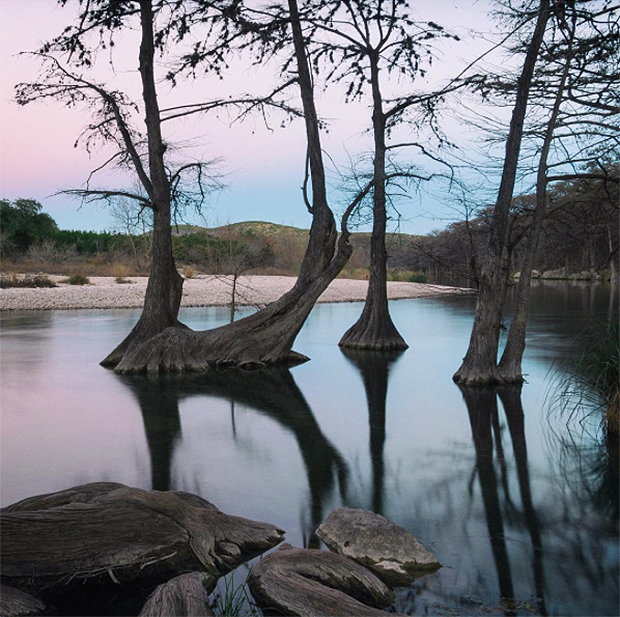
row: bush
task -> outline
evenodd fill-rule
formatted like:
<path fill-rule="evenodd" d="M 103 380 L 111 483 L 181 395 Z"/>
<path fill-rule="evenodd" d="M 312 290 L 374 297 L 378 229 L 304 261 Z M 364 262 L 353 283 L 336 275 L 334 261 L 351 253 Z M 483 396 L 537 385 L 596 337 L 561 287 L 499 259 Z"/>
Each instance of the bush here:
<path fill-rule="evenodd" d="M 183 273 L 184 278 L 188 279 L 192 279 L 196 277 L 197 273 L 196 273 L 195 269 L 190 266 L 188 266 L 184 268 Z"/>
<path fill-rule="evenodd" d="M 65 279 L 61 282 L 71 285 L 86 285 L 90 284 L 89 278 L 81 274 L 74 274 Z"/>
<path fill-rule="evenodd" d="M 132 282 L 127 279 L 131 272 L 130 268 L 123 264 L 117 263 L 112 266 L 112 274 L 115 278 L 115 282 L 118 284 L 128 284 Z"/>
<path fill-rule="evenodd" d="M 33 274 L 21 275 L 12 274 L 8 275 L 0 275 L 0 288 L 49 288 L 58 286 L 46 275 Z"/>
<path fill-rule="evenodd" d="M 412 274 L 409 278 L 409 282 L 422 283 L 426 284 L 427 282 L 428 284 L 428 279 L 426 275 L 420 272 L 417 272 Z"/>

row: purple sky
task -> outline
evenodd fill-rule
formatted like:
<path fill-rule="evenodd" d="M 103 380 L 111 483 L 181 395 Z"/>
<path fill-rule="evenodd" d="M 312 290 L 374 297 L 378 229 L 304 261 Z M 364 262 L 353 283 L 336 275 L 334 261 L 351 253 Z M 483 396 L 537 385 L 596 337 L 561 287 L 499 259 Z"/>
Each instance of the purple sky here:
<path fill-rule="evenodd" d="M 62 228 L 103 230 L 114 228 L 115 222 L 104 208 L 92 205 L 80 207 L 80 203 L 65 196 L 52 196 L 56 191 L 82 186 L 91 171 L 107 158 L 104 151 L 89 156 L 85 149 L 73 146 L 87 118 L 80 110 L 63 108 L 60 104 L 51 102 L 18 107 L 13 100 L 15 83 L 37 79 L 39 65 L 36 59 L 15 54 L 35 49 L 43 41 L 58 33 L 74 18 L 76 2 L 65 8 L 59 8 L 54 0 L 0 0 L 0 198 L 30 197 L 39 200 Z M 225 115 L 192 119 L 172 126 L 167 138 L 186 143 L 188 155 L 222 159 L 218 169 L 225 174 L 226 189 L 211 200 L 202 223 L 212 226 L 243 220 L 268 220 L 307 228 L 311 221 L 302 203 L 300 190 L 304 160 L 303 125 L 299 120 L 281 130 L 279 118 L 273 117 L 274 131 L 267 131 L 258 120 L 232 126 Z M 465 41 L 452 46 L 436 69 L 436 73 L 449 74 L 467 58 L 473 57 L 483 47 L 472 42 L 467 29 L 485 23 L 488 0 L 425 0 L 414 3 L 427 17 L 456 30 Z M 361 134 L 370 113 L 365 103 L 344 105 L 341 92 L 331 91 L 318 97 L 319 113 L 330 120 L 330 132 L 324 138 L 324 147 L 339 165 L 346 166 L 349 154 L 358 154 L 370 145 L 369 137 Z M 181 102 L 196 102 L 220 93 L 265 90 L 271 77 L 270 72 L 249 70 L 239 63 L 227 72 L 223 83 L 202 79 L 172 92 L 165 84 L 159 88 L 161 107 Z M 402 229 L 410 233 L 423 233 L 443 226 L 452 215 L 436 196 L 417 196 L 400 208 L 405 218 Z M 97 78 L 109 85 L 111 79 L 138 94 L 136 39 L 125 34 L 117 47 L 114 75 L 107 70 L 105 59 Z M 98 186 L 127 186 L 127 179 L 101 176 Z"/>

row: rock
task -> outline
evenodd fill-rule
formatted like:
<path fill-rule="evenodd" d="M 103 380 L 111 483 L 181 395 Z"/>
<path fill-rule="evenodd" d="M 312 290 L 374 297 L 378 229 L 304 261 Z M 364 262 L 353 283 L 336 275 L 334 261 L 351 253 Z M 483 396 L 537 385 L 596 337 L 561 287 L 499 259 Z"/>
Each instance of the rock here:
<path fill-rule="evenodd" d="M 565 267 L 555 270 L 549 270 L 542 273 L 542 279 L 568 279 L 568 274 L 567 269 Z"/>
<path fill-rule="evenodd" d="M 350 558 L 368 567 L 390 585 L 408 585 L 416 578 L 441 567 L 436 557 L 422 546 L 411 533 L 382 516 L 369 511 L 346 508 L 334 509 L 317 530 L 317 534 L 331 550 Z"/>
<path fill-rule="evenodd" d="M 379 609 L 391 606 L 396 600 L 391 590 L 366 568 L 340 555 L 321 550 L 295 548 L 288 544 L 283 544 L 277 550 L 260 560 L 251 572 L 248 582 L 251 592 L 259 606 L 286 615 L 309 617 L 320 617 L 328 615 L 337 615 L 378 617 L 386 615 Z"/>
<path fill-rule="evenodd" d="M 22 617 L 49 614 L 44 603 L 34 596 L 8 585 L 0 584 L 0 614 L 3 617 Z"/>
<path fill-rule="evenodd" d="M 0 557 L 3 582 L 25 590 L 44 590 L 44 598 L 113 586 L 117 589 L 138 580 L 156 584 L 187 571 L 201 571 L 217 576 L 227 573 L 244 561 L 278 544 L 284 533 L 272 525 L 228 515 L 198 496 L 182 492 L 147 491 L 114 483 L 93 483 L 46 495 L 29 498 L 1 510 L 2 550 Z"/>
<path fill-rule="evenodd" d="M 148 599 L 139 613 L 139 617 L 210 617 L 214 615 L 209 606 L 209 588 L 215 584 L 215 579 L 199 572 L 191 572 L 174 578 L 167 582 L 157 587 Z"/>
<path fill-rule="evenodd" d="M 533 279 L 537 279 L 541 278 L 541 273 L 537 270 L 533 269 L 531 273 L 531 278 Z"/>
<path fill-rule="evenodd" d="M 513 278 L 516 280 L 519 280 L 521 276 L 521 272 L 519 271 L 518 271 L 513 274 Z"/>

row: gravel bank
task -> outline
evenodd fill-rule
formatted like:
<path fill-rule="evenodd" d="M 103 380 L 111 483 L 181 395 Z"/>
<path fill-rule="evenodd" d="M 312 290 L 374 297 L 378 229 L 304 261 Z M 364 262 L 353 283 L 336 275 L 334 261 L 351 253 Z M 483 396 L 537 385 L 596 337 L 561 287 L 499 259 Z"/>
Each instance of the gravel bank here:
<path fill-rule="evenodd" d="M 142 307 L 147 281 L 146 277 L 131 277 L 128 284 L 118 284 L 113 277 L 92 277 L 90 285 L 74 286 L 58 283 L 63 277 L 50 276 L 59 286 L 55 288 L 14 288 L 0 289 L 0 310 L 45 310 L 135 308 Z M 296 278 L 280 276 L 243 276 L 238 281 L 237 303 L 241 305 L 264 305 L 274 301 L 293 286 Z M 200 276 L 184 281 L 182 306 L 209 306 L 228 305 L 231 295 L 231 279 L 225 277 Z M 471 293 L 471 290 L 455 287 L 403 282 L 388 282 L 388 298 L 393 299 L 417 298 L 453 294 Z M 365 299 L 368 281 L 343 279 L 336 279 L 320 298 L 318 302 L 340 302 L 361 301 Z"/>

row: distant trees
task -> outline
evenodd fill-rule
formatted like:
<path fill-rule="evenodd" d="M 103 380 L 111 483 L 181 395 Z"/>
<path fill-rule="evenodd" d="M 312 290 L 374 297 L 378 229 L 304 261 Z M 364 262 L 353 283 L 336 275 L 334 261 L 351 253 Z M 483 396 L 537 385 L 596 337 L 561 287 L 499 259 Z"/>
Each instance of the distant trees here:
<path fill-rule="evenodd" d="M 13 201 L 5 199 L 0 199 L 0 253 L 4 256 L 17 252 L 24 252 L 33 245 L 49 237 L 58 229 L 54 220 L 49 214 L 42 212 L 42 206 L 37 200 L 20 198 Z"/>

